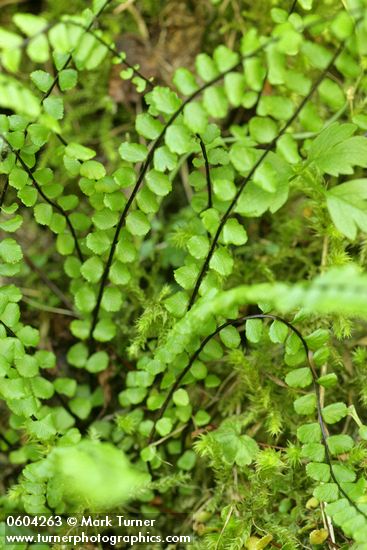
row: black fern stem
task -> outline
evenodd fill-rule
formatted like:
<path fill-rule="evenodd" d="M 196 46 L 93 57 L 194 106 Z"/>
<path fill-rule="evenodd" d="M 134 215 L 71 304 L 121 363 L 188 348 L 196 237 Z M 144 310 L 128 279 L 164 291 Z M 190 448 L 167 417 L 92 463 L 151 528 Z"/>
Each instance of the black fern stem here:
<path fill-rule="evenodd" d="M 9 180 L 7 177 L 4 182 L 4 185 L 1 193 L 0 200 L 0 209 L 2 208 L 5 200 L 7 191 L 8 189 L 9 184 Z"/>
<path fill-rule="evenodd" d="M 188 310 L 192 307 L 199 291 L 200 286 L 208 268 L 211 259 L 215 251 L 220 235 L 240 196 L 246 185 L 252 177 L 257 169 L 265 159 L 281 137 L 296 119 L 301 111 L 317 89 L 328 73 L 344 47 L 341 44 L 334 54 L 330 62 L 314 83 L 309 92 L 297 107 L 293 115 L 287 121 L 273 141 L 267 145 L 259 159 L 254 165 L 247 176 L 243 180 L 237 191 L 235 196 L 231 202 L 223 216 L 215 234 L 207 256 L 196 281 L 195 286 L 189 301 Z"/>
<path fill-rule="evenodd" d="M 6 138 L 2 134 L 2 138 L 7 144 L 24 170 L 25 170 L 32 182 L 34 186 L 40 194 L 45 201 L 50 205 L 64 217 L 67 224 L 72 235 L 74 241 L 77 254 L 81 262 L 85 261 L 84 260 L 79 244 L 75 229 L 68 215 L 62 207 L 47 197 L 38 183 L 35 178 L 32 171 L 26 164 L 21 157 L 18 151 L 14 150 L 11 145 Z"/>
<path fill-rule="evenodd" d="M 208 159 L 206 147 L 200 135 L 198 133 L 197 136 L 199 140 L 205 164 L 205 169 L 207 185 L 208 195 L 208 204 L 207 208 L 211 208 L 212 206 L 212 184 L 210 171 L 210 167 Z"/>
<path fill-rule="evenodd" d="M 269 319 L 280 322 L 287 326 L 299 339 L 305 352 L 307 360 L 312 376 L 313 389 L 316 397 L 318 422 L 320 426 L 325 453 L 326 461 L 330 468 L 330 474 L 332 479 L 337 486 L 340 492 L 357 511 L 367 519 L 367 514 L 359 508 L 359 507 L 349 496 L 344 490 L 334 473 L 330 452 L 327 441 L 327 429 L 322 414 L 322 409 L 319 386 L 317 381 L 318 377 L 313 360 L 313 355 L 305 339 L 300 331 L 290 322 L 277 315 L 267 314 L 255 314 L 241 317 L 237 319 L 225 322 L 203 340 L 199 347 L 190 358 L 188 364 L 180 374 L 171 388 L 157 416 L 149 436 L 147 445 L 152 444 L 156 429 L 155 428 L 157 421 L 162 417 L 168 406 L 174 393 L 179 387 L 183 379 L 208 342 L 228 326 L 241 327 L 247 320 L 256 319 Z M 150 463 L 147 463 L 151 473 Z"/>
<path fill-rule="evenodd" d="M 290 8 L 288 13 L 289 13 L 290 16 L 295 10 L 297 5 L 298 0 L 293 0 L 293 2 Z"/>

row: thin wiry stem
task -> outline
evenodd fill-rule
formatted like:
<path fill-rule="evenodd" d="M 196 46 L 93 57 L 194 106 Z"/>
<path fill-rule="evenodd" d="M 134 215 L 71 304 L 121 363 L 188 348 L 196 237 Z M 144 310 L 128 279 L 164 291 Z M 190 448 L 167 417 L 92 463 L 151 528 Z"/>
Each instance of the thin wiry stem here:
<path fill-rule="evenodd" d="M 188 310 L 192 307 L 200 288 L 200 286 L 209 266 L 210 261 L 215 251 L 219 239 L 223 229 L 246 185 L 281 137 L 296 119 L 306 104 L 324 79 L 344 47 L 341 45 L 336 51 L 327 67 L 323 71 L 314 83 L 309 92 L 300 103 L 292 116 L 287 121 L 273 141 L 268 144 L 261 155 L 248 174 L 243 180 L 238 189 L 235 196 L 228 207 L 223 216 L 212 241 L 209 251 L 198 277 L 188 305 Z"/>
<path fill-rule="evenodd" d="M 293 2 L 290 9 L 288 13 L 289 13 L 290 16 L 294 11 L 297 5 L 297 1 L 299 0 L 293 0 Z"/>
<path fill-rule="evenodd" d="M 9 184 L 9 180 L 7 177 L 4 182 L 4 185 L 1 193 L 0 200 L 0 209 L 2 208 L 5 200 L 7 191 L 8 189 Z"/>
<path fill-rule="evenodd" d="M 210 168 L 206 147 L 200 135 L 198 133 L 197 137 L 198 137 L 203 156 L 205 164 L 205 169 L 207 186 L 208 194 L 208 204 L 207 208 L 211 208 L 212 206 L 212 183 L 211 179 Z"/>

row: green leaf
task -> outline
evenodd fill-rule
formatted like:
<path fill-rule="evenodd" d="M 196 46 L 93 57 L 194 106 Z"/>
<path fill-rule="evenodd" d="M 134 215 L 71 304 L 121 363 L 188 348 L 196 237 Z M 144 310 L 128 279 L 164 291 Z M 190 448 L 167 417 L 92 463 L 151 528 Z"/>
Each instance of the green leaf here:
<path fill-rule="evenodd" d="M 44 378 L 39 376 L 37 376 L 30 379 L 31 388 L 35 396 L 41 399 L 49 399 L 53 396 L 54 392 L 54 388 L 52 383 Z"/>
<path fill-rule="evenodd" d="M 15 365 L 18 372 L 22 377 L 29 378 L 33 377 L 37 375 L 39 370 L 38 362 L 34 356 L 25 355 L 19 360 L 15 360 Z"/>
<path fill-rule="evenodd" d="M 224 81 L 224 89 L 230 103 L 235 107 L 240 107 L 245 93 L 246 84 L 245 83 L 245 79 L 243 75 L 238 73 L 233 72 L 226 75 Z"/>
<path fill-rule="evenodd" d="M 215 118 L 224 118 L 227 114 L 229 107 L 228 100 L 223 87 L 216 86 L 218 87 L 210 87 L 205 90 L 203 96 L 203 104 L 208 114 Z"/>
<path fill-rule="evenodd" d="M 174 403 L 178 406 L 184 406 L 188 405 L 190 401 L 188 393 L 183 389 L 182 388 L 175 391 L 172 398 Z"/>
<path fill-rule="evenodd" d="M 198 88 L 198 85 L 193 74 L 189 70 L 185 68 L 180 68 L 175 71 L 173 78 L 173 82 L 177 89 L 183 94 L 188 96 L 195 92 Z"/>
<path fill-rule="evenodd" d="M 23 203 L 26 206 L 30 207 L 34 205 L 37 200 L 37 198 L 38 194 L 36 189 L 32 188 L 28 186 L 18 191 L 17 195 Z"/>
<path fill-rule="evenodd" d="M 209 423 L 211 419 L 210 415 L 204 410 L 198 410 L 194 417 L 194 421 L 196 424 L 196 425 L 200 427 L 209 424 Z"/>
<path fill-rule="evenodd" d="M 312 375 L 311 370 L 307 367 L 301 368 L 290 371 L 286 376 L 285 381 L 290 387 L 299 388 L 304 388 L 308 386 L 312 383 Z"/>
<path fill-rule="evenodd" d="M 325 47 L 315 42 L 308 41 L 304 41 L 302 45 L 302 51 L 312 66 L 318 69 L 325 69 L 331 61 L 332 55 Z M 301 0 L 304 2 L 310 0 Z"/>
<path fill-rule="evenodd" d="M 338 379 L 335 373 L 330 373 L 328 374 L 320 377 L 317 381 L 319 384 L 326 388 L 332 387 L 336 385 L 338 381 Z"/>
<path fill-rule="evenodd" d="M 58 78 L 59 85 L 61 90 L 63 91 L 67 91 L 75 87 L 77 83 L 78 79 L 78 74 L 76 70 L 72 69 L 64 69 L 60 71 Z"/>
<path fill-rule="evenodd" d="M 266 68 L 261 60 L 257 57 L 251 57 L 246 59 L 244 63 L 244 72 L 246 76 L 246 81 L 249 87 L 253 90 L 257 92 L 261 91 L 263 86 L 263 82 L 266 75 Z"/>
<path fill-rule="evenodd" d="M 47 25 L 47 20 L 42 17 L 28 13 L 16 13 L 13 17 L 13 21 L 22 32 L 27 36 L 33 36 L 45 30 Z"/>
<path fill-rule="evenodd" d="M 157 433 L 162 436 L 164 436 L 168 435 L 171 431 L 173 426 L 172 421 L 171 419 L 165 417 L 158 420 L 155 425 Z"/>
<path fill-rule="evenodd" d="M 318 92 L 321 98 L 332 110 L 337 111 L 342 108 L 346 100 L 343 91 L 337 83 L 330 79 L 326 79 L 319 85 Z"/>
<path fill-rule="evenodd" d="M 84 285 L 75 293 L 75 303 L 78 309 L 82 312 L 86 313 L 91 312 L 94 308 L 96 304 L 96 298 L 94 290 L 90 286 Z"/>
<path fill-rule="evenodd" d="M 184 111 L 184 120 L 185 124 L 192 132 L 201 134 L 205 131 L 208 125 L 208 115 L 202 104 L 198 102 L 191 102 L 185 106 Z"/>
<path fill-rule="evenodd" d="M 97 323 L 96 327 L 93 333 L 93 337 L 98 341 L 102 342 L 106 342 L 111 340 L 115 337 L 116 333 L 116 326 L 111 319 L 103 319 Z"/>
<path fill-rule="evenodd" d="M 115 171 L 113 175 L 114 179 L 118 184 L 121 188 L 127 188 L 135 184 L 136 180 L 136 175 L 134 169 L 130 167 L 122 167 Z"/>
<path fill-rule="evenodd" d="M 42 70 L 37 70 L 33 72 L 30 75 L 32 81 L 40 91 L 46 93 L 51 87 L 53 83 L 53 79 L 51 75 L 48 73 Z"/>
<path fill-rule="evenodd" d="M 119 146 L 119 151 L 121 158 L 127 161 L 135 163 L 144 161 L 148 153 L 147 147 L 143 145 L 135 143 L 124 142 Z"/>
<path fill-rule="evenodd" d="M 34 210 L 35 218 L 37 222 L 38 223 L 42 225 L 50 225 L 53 213 L 53 210 L 51 205 L 47 204 L 37 204 Z"/>
<path fill-rule="evenodd" d="M 314 490 L 313 494 L 319 501 L 326 502 L 332 502 L 337 500 L 339 495 L 338 486 L 334 483 L 326 483 L 319 486 Z"/>
<path fill-rule="evenodd" d="M 246 337 L 250 342 L 254 343 L 258 343 L 261 339 L 263 331 L 263 323 L 261 319 L 250 319 L 246 321 Z"/>
<path fill-rule="evenodd" d="M 220 331 L 220 338 L 223 343 L 227 348 L 234 349 L 238 347 L 240 345 L 241 339 L 240 335 L 236 328 L 232 326 L 227 326 Z"/>
<path fill-rule="evenodd" d="M 188 290 L 194 288 L 197 277 L 199 273 L 199 268 L 195 265 L 190 265 L 188 266 L 183 266 L 175 270 L 174 277 L 178 284 L 182 286 L 184 289 Z"/>
<path fill-rule="evenodd" d="M 330 478 L 330 466 L 327 464 L 311 462 L 312 463 L 307 464 L 306 469 L 307 474 L 313 479 L 317 481 L 328 482 Z"/>
<path fill-rule="evenodd" d="M 165 142 L 168 147 L 172 153 L 184 154 L 192 151 L 193 143 L 192 137 L 188 129 L 184 125 L 178 124 L 174 124 L 169 126 L 166 132 L 165 137 Z"/>
<path fill-rule="evenodd" d="M 319 443 L 307 443 L 302 446 L 301 453 L 301 458 L 306 458 L 314 462 L 323 462 L 325 458 L 325 448 L 323 444 Z"/>
<path fill-rule="evenodd" d="M 233 199 L 236 193 L 236 189 L 235 184 L 231 181 L 225 179 L 220 176 L 216 176 L 213 169 L 213 190 L 215 195 L 219 200 L 224 201 L 228 201 Z"/>
<path fill-rule="evenodd" d="M 12 218 L 2 222 L 0 222 L 0 229 L 1 229 L 6 232 L 11 233 L 15 232 L 16 231 L 21 227 L 23 223 L 23 218 L 19 215 L 17 215 Z"/>
<path fill-rule="evenodd" d="M 79 342 L 79 343 L 73 345 L 69 350 L 67 354 L 67 359 L 70 364 L 76 367 L 80 368 L 84 366 L 86 362 L 88 355 L 88 349 L 84 344 Z"/>
<path fill-rule="evenodd" d="M 46 113 L 50 115 L 52 117 L 57 120 L 61 120 L 63 118 L 64 114 L 64 107 L 62 98 L 58 97 L 52 97 L 54 96 L 46 98 L 43 102 L 43 105 Z"/>
<path fill-rule="evenodd" d="M 356 126 L 352 124 L 343 124 L 333 123 L 320 133 L 314 140 L 309 150 L 308 163 L 314 163 L 321 172 L 336 176 L 343 174 L 353 174 L 353 166 L 367 167 L 367 138 L 359 136 L 350 137 L 355 132 Z"/>
<path fill-rule="evenodd" d="M 73 253 L 75 247 L 75 243 L 73 238 L 70 234 L 66 233 L 64 234 L 59 234 L 57 237 L 56 245 L 58 252 L 62 255 L 68 255 Z"/>
<path fill-rule="evenodd" d="M 154 193 L 159 196 L 166 196 L 172 189 L 172 184 L 167 175 L 160 172 L 156 170 L 151 170 L 147 173 L 146 178 L 147 184 L 150 190 Z"/>
<path fill-rule="evenodd" d="M 270 340 L 274 343 L 284 343 L 287 337 L 288 333 L 288 328 L 286 324 L 281 322 L 282 321 L 275 320 L 271 325 L 269 330 L 269 334 Z"/>
<path fill-rule="evenodd" d="M 271 143 L 275 138 L 277 134 L 277 125 L 271 118 L 252 117 L 249 123 L 249 130 L 251 138 L 255 140 L 258 143 Z"/>
<path fill-rule="evenodd" d="M 123 298 L 120 290 L 115 287 L 107 287 L 104 291 L 101 304 L 103 309 L 106 311 L 114 312 L 119 311 L 122 305 Z"/>
<path fill-rule="evenodd" d="M 88 160 L 82 164 L 80 170 L 80 174 L 85 177 L 91 179 L 98 180 L 102 178 L 106 175 L 106 170 L 102 163 L 92 160 Z"/>
<path fill-rule="evenodd" d="M 76 397 L 71 400 L 70 399 L 69 406 L 71 411 L 78 417 L 83 420 L 89 417 L 92 407 L 90 402 L 91 401 L 84 397 Z"/>
<path fill-rule="evenodd" d="M 0 256 L 2 260 L 6 263 L 13 264 L 19 262 L 23 257 L 22 251 L 20 245 L 13 239 L 7 238 L 0 241 Z"/>
<path fill-rule="evenodd" d="M 140 211 L 135 211 L 129 213 L 126 219 L 126 226 L 129 231 L 132 235 L 144 236 L 151 230 L 150 224 L 148 219 L 144 213 Z"/>
<path fill-rule="evenodd" d="M 57 432 L 52 414 L 49 414 L 41 420 L 34 421 L 28 420 L 26 424 L 27 430 L 29 434 L 39 440 L 44 441 L 48 440 L 54 437 Z"/>
<path fill-rule="evenodd" d="M 84 262 L 80 268 L 80 272 L 83 276 L 88 282 L 95 283 L 99 281 L 102 275 L 104 266 L 102 260 L 97 256 L 93 256 Z"/>
<path fill-rule="evenodd" d="M 204 82 L 209 82 L 218 76 L 218 70 L 212 58 L 210 58 L 206 53 L 200 53 L 196 58 L 195 64 L 197 72 Z"/>
<path fill-rule="evenodd" d="M 313 1 L 314 0 L 298 0 L 301 7 L 306 10 L 310 10 L 312 9 Z"/>
<path fill-rule="evenodd" d="M 271 161 L 267 159 L 263 161 L 259 167 L 256 170 L 253 177 L 253 181 L 266 192 L 273 193 L 276 191 L 277 187 L 278 174 L 276 170 Z"/>
<path fill-rule="evenodd" d="M 230 69 L 235 67 L 239 61 L 239 57 L 238 53 L 233 51 L 227 47 L 223 45 L 218 45 L 214 51 L 213 58 L 220 72 L 224 72 Z"/>
<path fill-rule="evenodd" d="M 176 93 L 171 90 L 167 87 L 155 86 L 152 92 L 148 93 L 146 97 L 147 101 L 155 107 L 159 112 L 167 114 L 172 114 L 178 110 L 181 104 L 181 101 L 178 97 Z"/>
<path fill-rule="evenodd" d="M 104 371 L 108 366 L 109 360 L 108 354 L 104 351 L 100 351 L 95 353 L 90 356 L 86 363 L 86 368 L 89 372 L 96 373 Z"/>
<path fill-rule="evenodd" d="M 313 394 L 308 394 L 297 399 L 294 403 L 294 408 L 297 414 L 302 415 L 312 415 L 316 408 L 316 398 L 315 394 L 311 393 Z"/>
<path fill-rule="evenodd" d="M 292 101 L 288 98 L 274 95 L 265 95 L 261 97 L 257 110 L 257 114 L 263 116 L 272 116 L 278 120 L 286 120 L 290 119 L 293 114 L 294 110 L 294 106 Z"/>
<path fill-rule="evenodd" d="M 27 53 L 31 60 L 37 63 L 46 63 L 49 58 L 49 46 L 47 38 L 43 35 L 39 35 L 30 40 L 26 48 Z"/>
<path fill-rule="evenodd" d="M 201 236 L 192 236 L 187 242 L 187 248 L 190 253 L 194 258 L 199 259 L 205 258 L 208 252 L 209 248 L 209 242 L 207 237 Z"/>
<path fill-rule="evenodd" d="M 228 250 L 224 247 L 220 247 L 216 249 L 216 250 L 210 260 L 209 264 L 210 268 L 217 272 L 221 275 L 226 276 L 230 275 L 232 272 L 234 262 L 232 257 Z"/>
<path fill-rule="evenodd" d="M 94 252 L 94 253 L 99 255 L 104 253 L 105 251 L 109 249 L 110 245 L 110 240 L 108 236 L 105 232 L 101 231 L 96 231 L 93 233 L 89 233 L 86 241 L 88 248 Z"/>
<path fill-rule="evenodd" d="M 115 226 L 118 220 L 118 215 L 116 212 L 112 212 L 108 209 L 104 209 L 95 213 L 92 217 L 93 223 L 97 229 L 104 230 L 111 228 Z"/>
<path fill-rule="evenodd" d="M 201 363 L 203 362 L 197 360 L 196 362 L 195 360 L 190 370 L 190 372 L 196 379 L 201 380 L 205 379 L 207 375 L 208 370 L 204 363 Z"/>
<path fill-rule="evenodd" d="M 167 146 L 163 146 L 156 149 L 154 155 L 154 168 L 159 171 L 163 172 L 167 170 L 172 170 L 176 167 L 177 155 L 169 150 Z"/>
<path fill-rule="evenodd" d="M 277 142 L 277 150 L 286 161 L 291 164 L 297 164 L 300 160 L 300 156 L 298 152 L 298 146 L 296 141 L 291 134 L 285 134 L 279 138 Z"/>
<path fill-rule="evenodd" d="M 311 423 L 300 426 L 297 430 L 297 436 L 301 443 L 320 443 L 322 436 L 320 425 L 317 423 Z"/>
<path fill-rule="evenodd" d="M 7 326 L 11 328 L 16 326 L 19 321 L 20 315 L 19 305 L 12 303 L 8 303 L 0 316 L 0 320 Z"/>
<path fill-rule="evenodd" d="M 16 189 L 20 190 L 24 188 L 27 184 L 29 180 L 29 176 L 28 176 L 27 172 L 19 168 L 15 167 L 11 171 L 9 175 L 9 184 Z"/>
<path fill-rule="evenodd" d="M 17 332 L 17 336 L 22 343 L 25 347 L 35 347 L 38 345 L 40 337 L 39 332 L 39 331 L 30 326 L 25 326 L 18 330 Z"/>
<path fill-rule="evenodd" d="M 337 455 L 348 452 L 353 448 L 354 442 L 352 438 L 348 435 L 344 434 L 336 435 L 327 437 L 327 442 L 331 455 Z"/>
<path fill-rule="evenodd" d="M 327 207 L 333 222 L 340 232 L 350 239 L 354 240 L 356 236 L 358 227 L 363 231 L 367 231 L 367 202 L 364 201 L 367 199 L 367 179 L 357 179 L 336 186 L 329 190 L 326 194 Z M 366 164 L 367 162 L 367 148 L 366 150 Z"/>
<path fill-rule="evenodd" d="M 356 473 L 349 467 L 345 465 L 341 464 L 333 464 L 332 469 L 333 472 L 337 480 L 341 483 L 350 483 L 355 481 L 356 479 Z"/>
<path fill-rule="evenodd" d="M 76 391 L 77 385 L 76 381 L 74 379 L 59 377 L 61 378 L 57 378 L 54 382 L 54 385 L 56 392 L 67 396 L 68 397 L 73 397 Z"/>
<path fill-rule="evenodd" d="M 137 116 L 135 125 L 136 127 L 136 131 L 141 135 L 146 138 L 151 139 L 156 139 L 162 131 L 163 127 L 162 123 L 157 119 L 146 113 L 142 113 Z"/>
<path fill-rule="evenodd" d="M 322 415 L 326 423 L 333 424 L 339 421 L 343 418 L 348 414 L 348 407 L 342 402 L 338 402 L 327 406 L 322 409 Z"/>
<path fill-rule="evenodd" d="M 109 277 L 112 283 L 120 285 L 125 285 L 129 282 L 131 278 L 131 274 L 127 268 L 124 264 L 117 260 L 112 263 L 110 272 Z"/>
<path fill-rule="evenodd" d="M 96 154 L 94 150 L 74 142 L 70 142 L 65 149 L 65 153 L 72 158 L 74 158 L 83 161 L 87 161 L 93 158 Z"/>
<path fill-rule="evenodd" d="M 194 452 L 190 450 L 188 450 L 184 452 L 184 453 L 179 459 L 177 462 L 177 467 L 183 470 L 187 471 L 192 470 L 195 465 L 196 461 L 196 456 Z"/>

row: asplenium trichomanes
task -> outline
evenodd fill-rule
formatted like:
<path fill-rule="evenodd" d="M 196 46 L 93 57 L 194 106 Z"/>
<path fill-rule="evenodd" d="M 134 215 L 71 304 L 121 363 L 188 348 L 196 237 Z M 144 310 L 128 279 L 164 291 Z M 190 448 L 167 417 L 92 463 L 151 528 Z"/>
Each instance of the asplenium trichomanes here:
<path fill-rule="evenodd" d="M 1 500 L 5 509 L 37 513 L 119 505 L 133 496 L 122 483 L 94 493 L 56 490 L 68 459 L 82 465 L 86 455 L 94 457 L 89 475 L 98 479 L 109 463 L 113 476 L 129 474 L 134 491 L 151 474 L 150 488 L 137 492 L 141 512 L 170 508 L 184 512 L 195 510 L 193 527 L 201 536 L 197 548 L 260 548 L 271 542 L 288 549 L 309 543 L 343 544 L 346 539 L 362 550 L 367 536 L 364 465 L 366 429 L 356 411 L 355 394 L 338 387 L 336 370 L 343 379 L 340 338 L 361 326 L 348 318 L 366 316 L 365 278 L 356 271 L 328 270 L 353 260 L 363 266 L 364 256 L 350 246 L 367 228 L 365 168 L 367 164 L 366 118 L 364 111 L 365 2 L 360 1 L 326 10 L 303 0 L 288 9 L 282 4 L 272 6 L 264 34 L 244 20 L 234 48 L 219 43 L 211 54 L 198 53 L 193 71 L 183 67 L 174 72 L 170 87 L 155 81 L 127 59 L 113 42 L 113 1 L 95 1 L 90 9 L 53 21 L 28 13 L 15 13 L 11 29 L 0 29 L 2 106 L 10 111 L 0 116 L 2 192 L 1 293 L 1 394 L 8 413 L 2 425 L 2 450 L 7 454 L 9 495 Z M 122 82 L 131 80 L 141 98 L 141 106 L 123 140 L 113 131 L 120 115 L 107 97 L 106 66 L 120 65 Z M 78 133 L 78 102 L 91 102 L 90 80 L 94 76 L 104 84 L 94 100 L 102 106 L 94 115 L 107 120 L 108 109 L 116 111 L 105 138 L 112 141 L 110 148 Z M 59 330 L 58 322 L 45 334 L 44 313 L 49 319 L 74 318 Z M 125 452 L 135 465 L 132 469 L 110 444 Z M 355 350 L 356 370 L 363 364 L 363 352 Z M 300 283 L 321 273 L 325 275 L 308 284 Z M 30 283 L 37 293 L 26 294 Z"/>

